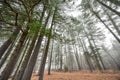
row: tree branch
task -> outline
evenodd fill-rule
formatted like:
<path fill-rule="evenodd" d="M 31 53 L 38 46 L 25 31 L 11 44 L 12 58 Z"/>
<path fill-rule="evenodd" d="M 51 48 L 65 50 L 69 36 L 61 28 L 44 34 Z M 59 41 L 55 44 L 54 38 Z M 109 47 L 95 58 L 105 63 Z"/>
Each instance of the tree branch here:
<path fill-rule="evenodd" d="M 12 11 L 15 13 L 17 13 L 17 11 L 15 11 L 9 3 L 5 0 L 4 1 L 4 2 L 11 10 Z"/>
<path fill-rule="evenodd" d="M 22 28 L 17 25 L 16 25 L 12 23 L 7 22 L 4 20 L 0 20 L 0 22 L 2 22 L 12 26 L 14 26 L 19 29 L 23 32 L 24 32 Z"/>

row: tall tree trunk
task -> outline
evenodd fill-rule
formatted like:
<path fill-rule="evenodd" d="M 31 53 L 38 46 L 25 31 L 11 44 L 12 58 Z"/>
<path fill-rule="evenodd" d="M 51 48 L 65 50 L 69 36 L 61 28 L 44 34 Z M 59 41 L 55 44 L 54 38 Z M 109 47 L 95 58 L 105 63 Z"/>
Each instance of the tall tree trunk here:
<path fill-rule="evenodd" d="M 37 57 L 37 55 L 38 55 L 41 44 L 41 43 L 43 39 L 43 35 L 40 35 L 38 38 L 38 40 L 33 53 L 29 60 L 29 61 L 23 75 L 21 80 L 30 80 L 32 74 L 33 68 L 34 68 Z"/>
<path fill-rule="evenodd" d="M 10 38 L 6 41 L 4 43 L 0 48 L 0 60 L 1 58 L 6 50 L 7 50 L 11 43 L 14 42 L 17 36 L 20 31 L 20 29 L 18 28 L 16 28 Z"/>
<path fill-rule="evenodd" d="M 64 52 L 65 54 L 64 67 L 64 71 L 67 72 L 68 70 L 68 68 L 66 64 L 67 62 L 67 45 L 65 41 L 65 48 Z"/>
<path fill-rule="evenodd" d="M 115 38 L 120 44 L 120 40 L 115 34 L 105 23 L 95 11 L 91 10 L 90 11 L 99 19 L 110 32 Z"/>
<path fill-rule="evenodd" d="M 81 66 L 79 60 L 79 56 L 77 52 L 77 48 L 74 44 L 73 48 L 74 46 L 73 50 L 74 48 L 74 52 L 77 63 L 79 71 L 80 69 L 81 71 Z"/>
<path fill-rule="evenodd" d="M 56 62 L 57 68 L 58 71 L 60 68 L 60 44 L 58 44 L 57 49 L 58 51 L 56 57 L 58 57 Z"/>
<path fill-rule="evenodd" d="M 77 41 L 79 45 L 78 46 L 79 46 L 79 56 L 80 56 L 81 70 L 82 70 L 82 63 L 83 63 L 83 58 L 82 58 L 82 55 L 80 51 L 81 51 L 80 47 L 82 47 L 83 50 L 82 51 L 85 52 L 84 47 L 83 46 L 81 46 L 81 43 L 80 43 L 79 36 L 78 36 Z M 79 34 L 78 34 L 79 35 Z"/>
<path fill-rule="evenodd" d="M 14 72 L 14 76 L 13 74 L 12 80 L 14 80 L 17 73 L 21 65 L 24 58 L 26 54 L 26 52 L 28 48 L 30 43 L 30 39 L 28 37 L 28 40 L 24 43 L 26 43 L 23 53 L 22 51 L 22 56 L 19 57 L 22 57 L 18 60 L 20 60 L 18 65 L 17 66 L 16 70 Z"/>
<path fill-rule="evenodd" d="M 89 40 L 90 47 L 92 51 L 91 57 L 92 56 L 95 62 L 98 69 L 101 70 L 102 70 L 102 68 L 99 62 L 98 56 L 97 55 L 95 51 L 93 46 Z"/>
<path fill-rule="evenodd" d="M 120 32 L 119 28 L 111 17 L 107 11 L 106 13 L 109 19 L 113 25 L 113 26 L 117 32 L 120 37 Z"/>
<path fill-rule="evenodd" d="M 52 39 L 52 46 L 50 56 L 48 68 L 48 75 L 52 74 L 51 73 L 51 65 L 52 61 L 53 49 L 53 43 L 54 43 Z"/>
<path fill-rule="evenodd" d="M 60 71 L 62 71 L 63 59 L 62 52 L 60 55 Z"/>
<path fill-rule="evenodd" d="M 91 60 L 89 55 L 88 57 L 89 54 L 87 49 L 83 41 L 80 39 L 80 43 L 83 49 L 86 61 L 88 65 L 91 72 L 93 72 L 93 65 L 91 64 Z"/>
<path fill-rule="evenodd" d="M 13 47 L 14 46 L 10 45 L 7 52 L 4 56 L 4 57 L 1 58 L 0 63 L 0 69 L 2 67 L 9 55 L 11 50 Z"/>
<path fill-rule="evenodd" d="M 34 39 L 33 39 L 29 49 L 25 56 L 24 60 L 23 61 L 19 70 L 18 70 L 16 75 L 15 76 L 14 80 L 21 80 L 23 74 L 25 70 L 30 57 L 35 44 L 35 42 L 37 38 L 37 36 L 35 36 Z"/>
<path fill-rule="evenodd" d="M 90 47 L 90 48 L 92 52 L 91 51 L 92 54 L 90 55 L 92 55 L 98 69 L 101 70 L 102 70 L 101 66 L 99 62 L 98 57 L 97 55 L 91 42 L 87 32 L 84 27 L 84 31 L 88 40 Z"/>
<path fill-rule="evenodd" d="M 18 25 L 17 21 L 18 23 L 18 14 L 12 7 L 6 0 L 4 0 L 3 3 L 6 4 L 6 7 L 7 5 L 10 9 L 15 15 L 15 24 L 16 28 L 10 38 L 6 41 L 4 43 L 0 48 L 0 60 L 1 58 L 10 45 L 13 41 L 14 42 L 17 36 L 20 31 L 20 27 L 16 26 Z"/>
<path fill-rule="evenodd" d="M 63 60 L 62 49 L 62 45 L 60 43 L 60 48 L 59 48 L 61 52 L 60 53 L 59 57 L 60 61 L 60 65 L 59 63 L 60 67 L 59 70 L 62 71 Z"/>
<path fill-rule="evenodd" d="M 46 28 L 48 22 L 51 14 L 51 9 L 48 15 L 45 23 L 45 27 L 41 29 L 40 35 L 38 36 L 38 40 L 35 47 L 34 51 L 30 59 L 29 58 L 29 62 L 22 77 L 22 80 L 30 80 L 34 66 L 35 66 L 35 62 L 36 62 L 39 51 L 41 44 L 41 43 L 43 39 Z"/>
<path fill-rule="evenodd" d="M 8 80 L 8 79 L 14 68 L 16 63 L 17 63 L 18 59 L 21 54 L 22 49 L 25 41 L 26 40 L 27 32 L 23 33 L 14 51 L 11 55 L 10 59 L 6 66 L 2 72 L 0 79 L 1 80 Z"/>
<path fill-rule="evenodd" d="M 13 40 L 12 42 L 7 50 L 6 52 L 5 50 L 5 53 L 3 57 L 1 58 L 0 63 L 0 68 L 3 66 L 7 59 L 7 57 L 8 59 L 11 52 L 14 48 L 15 44 L 19 41 L 19 39 L 21 36 L 21 34 L 18 34 L 18 38 L 17 36 L 16 38 L 13 43 Z M 13 38 L 14 38 L 14 37 L 13 36 Z"/>
<path fill-rule="evenodd" d="M 120 12 L 117 11 L 108 6 L 101 1 L 99 0 L 95 0 L 102 5 L 116 14 L 116 15 L 120 16 Z"/>
<path fill-rule="evenodd" d="M 118 70 L 120 70 L 120 66 L 112 56 L 105 48 L 103 45 L 102 48 L 106 53 L 114 62 L 118 68 Z"/>
<path fill-rule="evenodd" d="M 41 61 L 40 68 L 38 73 L 39 77 L 39 80 L 43 80 L 43 78 L 45 66 L 46 61 L 49 48 L 49 46 L 51 39 L 52 32 L 53 26 L 55 15 L 57 9 L 55 7 L 55 10 L 53 14 L 52 22 L 51 23 L 50 32 L 48 36 L 48 39 L 45 51 L 46 52 L 41 55 L 43 55 Z"/>
<path fill-rule="evenodd" d="M 39 80 L 43 80 L 44 70 L 46 61 L 49 48 L 50 40 L 51 37 L 48 37 L 47 46 L 46 44 L 45 54 L 44 52 L 41 60 L 41 62 L 39 72 Z M 50 33 L 50 35 L 51 35 L 51 34 Z"/>
<path fill-rule="evenodd" d="M 92 40 L 96 51 L 100 62 L 101 62 L 103 69 L 106 70 L 106 68 L 104 64 L 101 56 L 99 52 L 96 44 L 94 39 L 93 38 L 92 34 L 91 36 L 91 40 Z"/>
<path fill-rule="evenodd" d="M 37 39 L 38 35 L 38 31 L 37 33 L 35 33 L 29 48 L 22 63 L 20 69 L 18 70 L 16 75 L 15 76 L 14 80 L 21 80 L 23 75 L 26 68 L 31 55 L 32 55 L 32 51 L 34 50 L 35 43 Z M 46 8 L 44 5 L 43 10 L 40 20 L 40 23 L 42 23 L 45 12 Z"/>

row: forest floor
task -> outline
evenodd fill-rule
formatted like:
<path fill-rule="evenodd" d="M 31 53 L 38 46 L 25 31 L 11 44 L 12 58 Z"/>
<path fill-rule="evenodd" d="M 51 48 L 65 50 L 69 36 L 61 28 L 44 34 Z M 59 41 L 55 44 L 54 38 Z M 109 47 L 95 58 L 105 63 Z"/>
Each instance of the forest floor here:
<path fill-rule="evenodd" d="M 74 72 L 57 72 L 53 71 L 52 70 L 51 75 L 47 75 L 47 71 L 45 71 L 44 78 L 44 80 L 120 80 L 120 72 L 107 71 L 103 73 L 102 73 L 98 71 L 92 72 L 92 73 L 88 71 L 84 71 Z M 38 80 L 38 75 L 37 77 L 34 73 L 31 80 Z"/>

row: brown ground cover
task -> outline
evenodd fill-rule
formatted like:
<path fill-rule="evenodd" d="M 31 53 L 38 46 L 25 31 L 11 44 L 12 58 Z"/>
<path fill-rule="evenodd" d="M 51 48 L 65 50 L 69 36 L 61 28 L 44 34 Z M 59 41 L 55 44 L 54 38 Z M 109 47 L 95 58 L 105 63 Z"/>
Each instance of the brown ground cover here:
<path fill-rule="evenodd" d="M 100 71 L 96 71 L 92 73 L 88 72 L 90 71 L 86 71 L 72 72 L 57 72 L 53 71 L 52 70 L 51 75 L 47 75 L 47 71 L 45 71 L 44 80 L 120 80 L 120 72 L 117 72 L 107 71 L 103 73 L 99 72 Z M 34 73 L 31 80 L 38 80 L 38 75 L 37 77 Z"/>

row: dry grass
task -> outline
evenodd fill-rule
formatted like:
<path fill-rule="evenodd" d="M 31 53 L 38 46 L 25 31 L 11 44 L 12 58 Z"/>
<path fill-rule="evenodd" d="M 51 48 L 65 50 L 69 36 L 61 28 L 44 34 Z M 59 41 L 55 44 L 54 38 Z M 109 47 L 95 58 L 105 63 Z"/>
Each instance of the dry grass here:
<path fill-rule="evenodd" d="M 86 71 L 72 72 L 64 72 L 66 73 L 62 72 L 58 72 L 52 71 L 52 74 L 51 75 L 47 75 L 47 71 L 45 71 L 44 80 L 120 80 L 120 72 L 117 72 L 115 73 L 111 71 L 107 71 L 104 73 L 98 72 L 100 71 L 96 71 L 92 73 L 88 72 L 90 71 Z M 33 75 L 31 80 L 38 80 L 38 76 L 35 76 L 35 74 Z"/>

